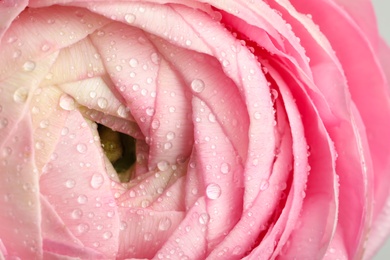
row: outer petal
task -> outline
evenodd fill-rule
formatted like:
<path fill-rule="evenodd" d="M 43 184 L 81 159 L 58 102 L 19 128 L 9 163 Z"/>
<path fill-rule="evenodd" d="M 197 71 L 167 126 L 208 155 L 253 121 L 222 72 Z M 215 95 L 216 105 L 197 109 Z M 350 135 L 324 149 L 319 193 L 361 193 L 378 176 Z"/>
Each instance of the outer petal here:
<path fill-rule="evenodd" d="M 20 12 L 27 6 L 28 2 L 28 0 L 6 0 L 0 2 L 0 39 L 3 41 L 2 37 L 7 29 L 8 29 L 10 25 Z"/>

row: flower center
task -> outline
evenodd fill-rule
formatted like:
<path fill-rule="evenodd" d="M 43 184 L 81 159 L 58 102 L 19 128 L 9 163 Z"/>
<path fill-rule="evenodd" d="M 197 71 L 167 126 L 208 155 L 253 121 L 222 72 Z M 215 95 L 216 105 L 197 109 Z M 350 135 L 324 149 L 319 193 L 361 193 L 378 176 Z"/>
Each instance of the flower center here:
<path fill-rule="evenodd" d="M 132 175 L 132 167 L 136 161 L 136 140 L 132 137 L 119 132 L 114 131 L 106 126 L 98 124 L 98 128 L 102 149 L 116 171 L 121 182 L 127 182 L 131 179 Z"/>

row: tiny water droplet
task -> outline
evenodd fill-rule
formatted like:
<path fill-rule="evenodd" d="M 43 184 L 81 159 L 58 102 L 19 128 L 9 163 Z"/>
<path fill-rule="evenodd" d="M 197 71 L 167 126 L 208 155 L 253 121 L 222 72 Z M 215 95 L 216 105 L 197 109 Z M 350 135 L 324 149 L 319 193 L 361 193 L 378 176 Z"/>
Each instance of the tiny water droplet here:
<path fill-rule="evenodd" d="M 45 44 L 43 46 L 42 44 L 41 50 L 44 52 L 48 52 L 46 51 L 50 50 L 50 46 L 46 44 Z"/>
<path fill-rule="evenodd" d="M 81 234 L 86 233 L 89 229 L 89 225 L 85 223 L 82 223 L 78 225 L 77 228 L 77 229 L 80 235 Z"/>
<path fill-rule="evenodd" d="M 103 184 L 104 183 L 104 179 L 103 175 L 99 173 L 96 173 L 92 175 L 90 183 L 91 187 L 95 189 L 99 189 Z"/>
<path fill-rule="evenodd" d="M 98 94 L 94 91 L 91 91 L 89 94 L 89 95 L 91 98 L 95 98 L 97 95 Z"/>
<path fill-rule="evenodd" d="M 70 95 L 66 94 L 62 94 L 59 101 L 59 106 L 63 109 L 69 111 L 74 110 L 75 108 L 75 100 Z"/>
<path fill-rule="evenodd" d="M 79 195 L 77 199 L 77 202 L 80 204 L 84 204 L 88 201 L 88 197 L 85 195 Z"/>
<path fill-rule="evenodd" d="M 104 109 L 107 107 L 108 103 L 107 99 L 102 97 L 100 97 L 99 99 L 98 97 L 97 103 L 99 107 L 99 108 Z"/>
<path fill-rule="evenodd" d="M 164 144 L 164 150 L 168 150 L 172 148 L 172 143 L 168 142 Z"/>
<path fill-rule="evenodd" d="M 77 144 L 76 147 L 76 148 L 78 152 L 83 154 L 87 152 L 88 149 L 86 144 L 80 143 L 81 144 Z"/>
<path fill-rule="evenodd" d="M 212 113 L 211 112 L 208 116 L 209 121 L 213 123 L 216 122 L 216 116 Z"/>
<path fill-rule="evenodd" d="M 137 17 L 133 14 L 128 13 L 128 14 L 125 15 L 125 21 L 130 24 L 134 23 L 134 22 L 136 18 Z"/>
<path fill-rule="evenodd" d="M 134 58 L 132 58 L 131 60 L 130 58 L 129 65 L 134 68 L 138 66 L 138 60 Z"/>
<path fill-rule="evenodd" d="M 204 90 L 205 86 L 205 82 L 204 84 L 203 80 L 199 79 L 194 79 L 191 83 L 191 87 L 193 91 L 197 93 L 200 93 Z"/>
<path fill-rule="evenodd" d="M 82 210 L 78 209 L 76 209 L 72 211 L 71 216 L 73 219 L 80 219 L 83 215 L 83 214 Z"/>
<path fill-rule="evenodd" d="M 15 102 L 19 103 L 23 103 L 27 100 L 29 92 L 27 88 L 23 87 L 19 87 L 14 93 L 13 98 Z"/>
<path fill-rule="evenodd" d="M 267 189 L 268 189 L 269 185 L 269 184 L 268 180 L 262 180 L 260 183 L 260 190 L 263 191 Z"/>
<path fill-rule="evenodd" d="M 230 164 L 225 162 L 221 164 L 220 171 L 224 174 L 226 174 L 230 172 L 231 168 Z"/>
<path fill-rule="evenodd" d="M 72 179 L 69 179 L 65 181 L 65 185 L 67 188 L 71 188 L 75 187 L 76 181 Z"/>
<path fill-rule="evenodd" d="M 159 63 L 160 59 L 158 54 L 154 52 L 154 53 L 151 54 L 151 59 L 152 63 L 156 64 L 157 66 Z"/>
<path fill-rule="evenodd" d="M 199 223 L 203 225 L 206 225 L 208 222 L 210 217 L 209 216 L 207 213 L 202 213 L 201 215 L 200 213 L 199 219 Z"/>
<path fill-rule="evenodd" d="M 164 171 L 168 170 L 169 166 L 169 163 L 166 161 L 161 161 L 157 163 L 157 166 L 158 170 L 163 171 Z"/>
<path fill-rule="evenodd" d="M 36 65 L 36 63 L 32 61 L 26 61 L 23 65 L 23 67 L 22 67 L 24 71 L 29 72 L 33 71 L 35 69 Z"/>
<path fill-rule="evenodd" d="M 171 132 L 168 132 L 166 136 L 166 139 L 170 141 L 171 139 L 172 141 L 175 137 L 175 133 Z"/>
<path fill-rule="evenodd" d="M 221 188 L 218 184 L 214 183 L 210 183 L 206 188 L 206 195 L 209 199 L 214 200 L 220 197 L 221 193 Z"/>
<path fill-rule="evenodd" d="M 170 219 L 166 217 L 162 218 L 159 222 L 159 227 L 158 225 L 159 230 L 164 231 L 168 230 L 171 226 L 172 223 Z"/>
<path fill-rule="evenodd" d="M 146 114 L 149 116 L 153 116 L 155 112 L 154 108 L 150 107 L 146 108 Z"/>
<path fill-rule="evenodd" d="M 120 117 L 125 118 L 128 116 L 128 112 L 126 107 L 124 105 L 120 105 L 117 110 L 117 113 Z"/>
<path fill-rule="evenodd" d="M 108 231 L 103 234 L 103 238 L 106 240 L 110 239 L 112 236 L 112 232 Z"/>
<path fill-rule="evenodd" d="M 147 241 L 151 241 L 153 238 L 153 234 L 149 232 L 148 232 L 144 234 L 144 240 Z"/>
<path fill-rule="evenodd" d="M 155 130 L 159 128 L 160 126 L 160 121 L 157 119 L 153 119 L 152 123 L 151 124 L 151 128 Z"/>
<path fill-rule="evenodd" d="M 48 127 L 50 123 L 49 122 L 48 120 L 42 120 L 39 125 L 40 127 L 40 128 L 44 129 Z"/>

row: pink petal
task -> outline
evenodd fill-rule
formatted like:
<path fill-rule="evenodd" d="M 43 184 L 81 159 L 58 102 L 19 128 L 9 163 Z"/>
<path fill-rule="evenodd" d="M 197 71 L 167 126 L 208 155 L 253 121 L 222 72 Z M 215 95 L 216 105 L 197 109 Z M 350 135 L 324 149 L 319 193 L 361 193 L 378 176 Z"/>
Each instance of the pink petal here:
<path fill-rule="evenodd" d="M 20 118 L 11 134 L 1 138 L 4 141 L 0 144 L 0 148 L 2 152 L 1 166 L 0 171 L 2 180 L 0 183 L 0 189 L 4 198 L 0 201 L 1 214 L 0 212 L 0 236 L 2 243 L 6 249 L 7 257 L 12 256 L 29 259 L 42 256 L 41 212 L 40 212 L 39 189 L 39 176 L 34 163 L 34 153 L 31 132 L 32 134 L 32 127 L 28 115 Z"/>
<path fill-rule="evenodd" d="M 134 258 L 144 258 L 151 259 L 162 246 L 167 241 L 172 238 L 172 233 L 176 231 L 179 224 L 182 225 L 185 214 L 184 212 L 170 211 L 161 212 L 148 209 L 137 208 L 133 209 L 124 207 L 120 207 L 119 211 L 121 220 L 119 237 L 120 235 L 120 242 L 118 256 L 121 259 L 133 257 Z"/>
<path fill-rule="evenodd" d="M 28 0 L 6 0 L 0 2 L 0 39 L 2 39 L 2 37 L 11 24 L 20 12 L 22 12 L 25 7 L 27 6 L 28 2 Z M 9 38 L 8 41 L 10 40 Z"/>
<path fill-rule="evenodd" d="M 50 8 L 36 9 L 30 8 L 23 12 L 7 31 L 4 36 L 5 41 L 2 41 L 0 45 L 0 60 L 14 61 L 0 64 L 0 79 L 2 80 L 9 76 L 28 62 L 33 62 L 55 52 L 59 49 L 70 45 L 82 39 L 90 33 L 105 24 L 107 20 L 86 10 L 75 8 L 67 8 L 56 6 Z M 63 24 L 67 24 L 66 30 L 62 29 Z"/>
<path fill-rule="evenodd" d="M 97 130 L 88 125 L 78 111 L 70 111 L 66 120 L 57 145 L 55 149 L 51 161 L 45 167 L 45 171 L 40 180 L 40 188 L 42 193 L 71 232 L 88 248 L 92 248 L 108 257 L 115 256 L 118 248 L 119 222 L 119 218 L 113 195 L 111 194 L 110 181 L 107 175 L 104 163 L 102 159 L 102 152 L 99 144 L 94 137 L 98 135 Z M 57 190 L 61 190 L 60 194 Z"/>

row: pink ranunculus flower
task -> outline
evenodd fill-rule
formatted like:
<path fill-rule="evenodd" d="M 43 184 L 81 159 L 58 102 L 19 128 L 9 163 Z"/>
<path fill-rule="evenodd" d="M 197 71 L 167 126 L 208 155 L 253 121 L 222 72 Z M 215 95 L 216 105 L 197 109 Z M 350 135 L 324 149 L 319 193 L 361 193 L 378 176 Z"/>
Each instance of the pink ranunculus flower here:
<path fill-rule="evenodd" d="M 373 256 L 390 231 L 390 107 L 388 87 L 390 51 L 378 35 L 372 7 L 369 0 L 318 0 L 314 1 L 288 0 L 251 1 L 235 0 L 76 1 L 66 0 L 2 0 L 0 8 L 0 259 L 9 259 L 354 259 L 367 259 Z"/>

